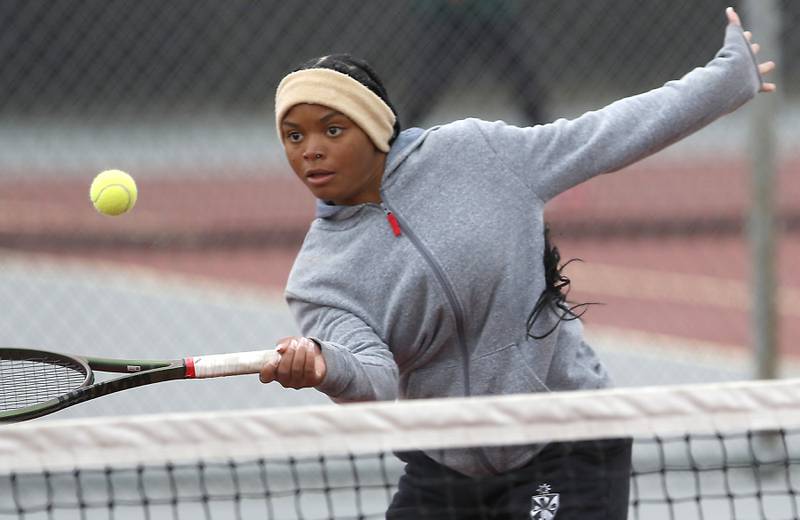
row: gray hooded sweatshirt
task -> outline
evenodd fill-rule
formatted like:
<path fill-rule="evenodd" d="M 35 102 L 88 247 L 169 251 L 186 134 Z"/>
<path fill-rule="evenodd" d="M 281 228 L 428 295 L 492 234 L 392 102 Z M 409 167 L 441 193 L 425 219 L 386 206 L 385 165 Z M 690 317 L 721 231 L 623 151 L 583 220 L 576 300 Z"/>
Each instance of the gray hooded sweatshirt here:
<path fill-rule="evenodd" d="M 425 130 L 414 128 L 401 133 L 388 154 L 381 189 L 382 203 L 351 206 L 318 205 L 318 218 L 313 221 L 289 277 L 285 296 L 303 334 L 320 342 L 328 373 L 318 389 L 337 402 L 489 395 L 604 388 L 611 384 L 604 366 L 584 340 L 580 320 L 560 322 L 553 333 L 537 341 L 527 336 L 526 321 L 545 286 L 543 263 L 543 209 L 548 200 L 595 175 L 616 171 L 661 149 L 741 106 L 758 92 L 761 80 L 754 57 L 740 27 L 728 26 L 723 48 L 708 65 L 644 94 L 626 98 L 572 120 L 563 119 L 526 129 L 472 118 Z M 428 454 L 456 471 L 475 476 L 507 471 L 528 463 L 540 448 L 531 446 L 510 449 L 454 450 Z M 543 313 L 531 332 L 539 336 L 558 323 L 554 313 Z"/>

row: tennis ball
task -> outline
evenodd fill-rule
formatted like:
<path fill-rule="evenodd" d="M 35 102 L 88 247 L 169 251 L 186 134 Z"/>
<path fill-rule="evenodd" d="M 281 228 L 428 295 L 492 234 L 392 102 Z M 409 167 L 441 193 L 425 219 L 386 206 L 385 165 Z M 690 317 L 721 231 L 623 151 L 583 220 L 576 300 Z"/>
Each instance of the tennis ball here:
<path fill-rule="evenodd" d="M 111 170 L 102 171 L 94 178 L 90 188 L 90 198 L 97 211 L 105 215 L 116 216 L 130 211 L 134 206 L 137 200 L 138 191 L 134 179 L 128 174 L 120 170 Z"/>

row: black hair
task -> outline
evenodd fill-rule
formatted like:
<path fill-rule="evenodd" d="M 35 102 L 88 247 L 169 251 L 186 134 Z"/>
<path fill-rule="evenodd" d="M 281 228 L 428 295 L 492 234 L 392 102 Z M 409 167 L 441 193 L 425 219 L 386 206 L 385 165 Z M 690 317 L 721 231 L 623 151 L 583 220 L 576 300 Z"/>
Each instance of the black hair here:
<path fill-rule="evenodd" d="M 320 68 L 333 70 L 349 76 L 365 86 L 387 104 L 395 116 L 394 131 L 389 141 L 390 145 L 400 133 L 401 127 L 396 109 L 389 99 L 385 86 L 373 68 L 364 60 L 344 53 L 315 58 L 307 61 L 295 68 L 292 72 L 311 69 Z"/>
<path fill-rule="evenodd" d="M 576 257 L 560 265 L 561 257 L 558 249 L 551 241 L 549 224 L 544 225 L 544 245 L 543 264 L 546 282 L 545 287 L 528 317 L 526 324 L 527 337 L 534 339 L 543 339 L 555 331 L 561 321 L 570 321 L 581 318 L 589 306 L 597 303 L 587 303 L 571 304 L 568 299 L 571 281 L 563 272 L 564 268 L 574 261 L 582 261 Z M 532 332 L 533 326 L 543 311 L 549 309 L 553 310 L 559 319 L 545 334 L 537 335 Z M 582 310 L 576 312 L 577 308 Z"/>

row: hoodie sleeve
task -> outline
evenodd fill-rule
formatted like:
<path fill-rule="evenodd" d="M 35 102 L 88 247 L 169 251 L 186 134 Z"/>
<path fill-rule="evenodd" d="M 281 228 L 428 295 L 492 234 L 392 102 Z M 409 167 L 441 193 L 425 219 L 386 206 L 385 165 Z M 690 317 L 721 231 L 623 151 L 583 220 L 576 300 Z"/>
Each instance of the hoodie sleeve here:
<path fill-rule="evenodd" d="M 698 130 L 723 115 L 733 111 L 756 95 L 762 83 L 756 60 L 740 27 L 728 24 L 723 47 L 705 67 L 695 69 L 679 80 L 671 81 L 659 88 L 617 101 L 600 110 L 588 112 L 573 120 L 560 119 L 552 123 L 528 128 L 519 128 L 500 122 L 477 122 L 486 140 L 506 167 L 519 176 L 543 202 L 572 187 L 598 174 L 615 171 L 656 152 Z"/>
<path fill-rule="evenodd" d="M 327 368 L 325 380 L 315 388 L 339 403 L 347 402 L 397 399 L 398 393 L 398 368 L 390 349 L 364 321 L 351 313 L 344 310 L 312 303 L 287 294 L 287 302 L 303 333 L 320 344 Z"/>

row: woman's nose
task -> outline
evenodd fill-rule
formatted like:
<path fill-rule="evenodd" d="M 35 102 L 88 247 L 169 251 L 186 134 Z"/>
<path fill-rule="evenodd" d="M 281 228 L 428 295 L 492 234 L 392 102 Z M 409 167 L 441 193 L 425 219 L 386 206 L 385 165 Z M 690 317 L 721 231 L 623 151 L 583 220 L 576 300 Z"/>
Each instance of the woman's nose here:
<path fill-rule="evenodd" d="M 324 158 L 324 153 L 320 150 L 314 150 L 308 149 L 303 154 L 303 158 L 310 161 L 313 160 L 320 160 Z"/>
<path fill-rule="evenodd" d="M 325 156 L 324 146 L 315 139 L 310 139 L 303 153 L 304 160 L 309 161 L 322 160 Z"/>

